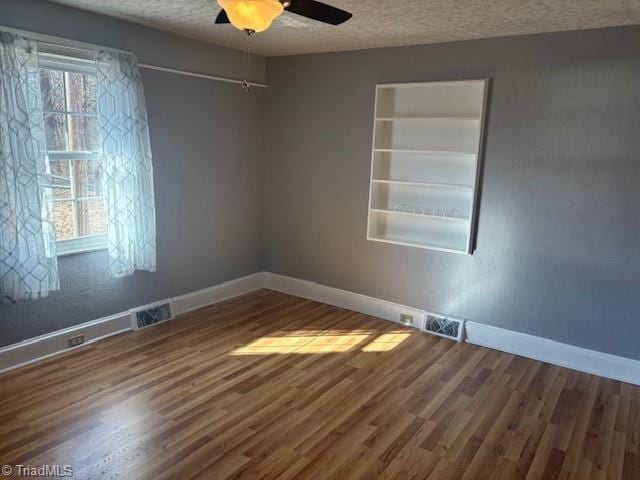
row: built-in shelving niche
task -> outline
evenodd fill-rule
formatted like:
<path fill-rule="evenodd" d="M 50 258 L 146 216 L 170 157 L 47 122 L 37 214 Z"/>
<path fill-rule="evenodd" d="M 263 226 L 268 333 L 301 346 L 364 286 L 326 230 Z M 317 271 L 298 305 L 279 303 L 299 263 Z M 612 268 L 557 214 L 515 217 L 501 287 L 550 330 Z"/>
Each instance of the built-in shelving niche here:
<path fill-rule="evenodd" d="M 488 80 L 466 80 L 462 81 L 377 85 L 372 158 L 368 229 L 368 240 L 460 253 L 472 254 L 479 166 Z"/>

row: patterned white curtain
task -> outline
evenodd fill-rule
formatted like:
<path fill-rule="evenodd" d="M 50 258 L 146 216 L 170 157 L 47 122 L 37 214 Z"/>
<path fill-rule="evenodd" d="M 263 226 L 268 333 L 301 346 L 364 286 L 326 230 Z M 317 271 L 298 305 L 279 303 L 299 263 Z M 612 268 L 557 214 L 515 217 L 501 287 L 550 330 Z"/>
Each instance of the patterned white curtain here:
<path fill-rule="evenodd" d="M 46 153 L 42 100 L 39 83 L 37 42 L 10 33 L 0 32 L 0 297 L 14 300 L 46 297 L 51 290 L 58 290 L 59 284 L 55 243 L 55 230 L 52 218 L 52 193 Z"/>
<path fill-rule="evenodd" d="M 107 220 L 109 262 L 109 272 L 112 277 L 121 277 L 133 274 L 134 270 L 156 271 L 156 234 L 152 160 L 147 117 L 143 88 L 135 56 L 129 53 L 99 52 L 97 60 L 97 113 L 98 135 L 103 157 L 104 198 Z"/>

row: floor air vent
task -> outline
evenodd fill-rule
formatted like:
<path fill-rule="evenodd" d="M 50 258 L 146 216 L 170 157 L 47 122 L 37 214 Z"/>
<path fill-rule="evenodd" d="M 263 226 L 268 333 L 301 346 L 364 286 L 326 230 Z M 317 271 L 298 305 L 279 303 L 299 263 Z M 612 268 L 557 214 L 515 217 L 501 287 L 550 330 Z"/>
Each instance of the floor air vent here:
<path fill-rule="evenodd" d="M 427 313 L 424 327 L 424 331 L 435 335 L 453 339 L 458 341 L 462 340 L 464 321 L 462 320 L 435 314 L 431 313 Z"/>
<path fill-rule="evenodd" d="M 168 301 L 167 301 L 157 303 L 144 306 L 130 311 L 133 329 L 137 330 L 173 319 L 174 318 L 172 304 Z"/>

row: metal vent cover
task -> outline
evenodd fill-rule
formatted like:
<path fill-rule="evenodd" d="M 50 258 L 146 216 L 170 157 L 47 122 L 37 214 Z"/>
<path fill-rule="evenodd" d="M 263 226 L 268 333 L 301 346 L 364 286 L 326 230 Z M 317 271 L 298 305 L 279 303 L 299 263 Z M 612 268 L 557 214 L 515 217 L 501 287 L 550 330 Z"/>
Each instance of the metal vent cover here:
<path fill-rule="evenodd" d="M 169 301 L 164 301 L 130 310 L 133 330 L 138 330 L 156 324 L 165 322 L 174 318 L 172 303 Z"/>
<path fill-rule="evenodd" d="M 431 313 L 427 313 L 426 316 L 423 330 L 427 333 L 433 334 L 439 336 L 453 339 L 461 342 L 464 328 L 464 320 L 454 318 L 442 315 Z"/>

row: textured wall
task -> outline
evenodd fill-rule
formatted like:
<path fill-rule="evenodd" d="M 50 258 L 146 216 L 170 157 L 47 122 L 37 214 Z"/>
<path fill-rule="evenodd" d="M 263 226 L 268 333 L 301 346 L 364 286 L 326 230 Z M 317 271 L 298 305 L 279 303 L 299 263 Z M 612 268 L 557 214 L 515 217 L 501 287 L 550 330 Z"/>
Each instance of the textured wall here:
<path fill-rule="evenodd" d="M 639 359 L 640 251 L 640 26 L 611 29 L 474 41 L 416 47 L 272 58 L 268 60 L 269 91 L 266 122 L 265 195 L 265 261 L 267 270 L 414 306 L 589 348 Z M 476 252 L 470 257 L 366 241 L 366 222 L 375 83 L 477 78 L 492 78 L 483 184 Z"/>
<path fill-rule="evenodd" d="M 46 299 L 0 305 L 0 345 L 7 345 L 24 339 L 125 310 L 134 306 L 196 290 L 260 270 L 262 247 L 261 223 L 262 213 L 262 117 L 265 107 L 265 90 L 256 88 L 248 95 L 237 85 L 175 75 L 142 69 L 142 73 L 149 115 L 156 197 L 158 268 L 156 273 L 139 273 L 125 279 L 113 280 L 108 279 L 106 251 L 60 258 L 61 290 Z M 212 66 L 217 58 L 223 64 L 241 53 L 203 45 L 100 17 L 44 4 L 41 12 L 34 2 L 23 0 L 25 8 L 21 16 L 17 2 L 7 2 L 13 10 L 4 10 L 6 3 L 0 0 L 0 24 L 7 25 L 10 18 L 15 28 L 30 28 L 49 33 L 63 33 L 66 24 L 71 31 L 77 28 L 76 20 L 89 21 L 94 32 L 78 38 L 116 46 L 127 46 L 147 61 L 154 42 L 160 41 L 165 55 L 158 63 L 172 66 L 190 64 L 189 51 L 181 45 L 186 42 L 201 53 L 208 52 Z M 39 12 L 56 23 L 35 25 Z M 209 71 L 206 63 L 194 62 L 194 70 Z M 231 75 L 233 60 L 225 72 Z M 219 69 L 215 73 L 226 73 Z"/>
<path fill-rule="evenodd" d="M 262 248 L 268 270 L 606 352 L 640 358 L 637 341 L 640 336 L 640 213 L 640 27 L 622 28 L 367 51 L 274 58 L 268 61 L 270 88 L 247 95 L 236 86 L 143 70 L 154 155 L 158 228 L 158 272 L 110 281 L 107 276 L 105 251 L 60 259 L 62 290 L 47 299 L 0 306 L 0 346 L 164 298 L 187 292 L 262 269 Z M 469 257 L 370 242 L 365 239 L 374 83 L 492 77 L 483 183 L 476 253 Z M 232 76 L 241 70 L 241 55 L 234 51 L 213 47 L 123 22 L 31 0 L 0 0 L 0 24 L 133 50 L 145 62 Z M 255 79 L 265 79 L 264 58 L 254 61 Z"/>

